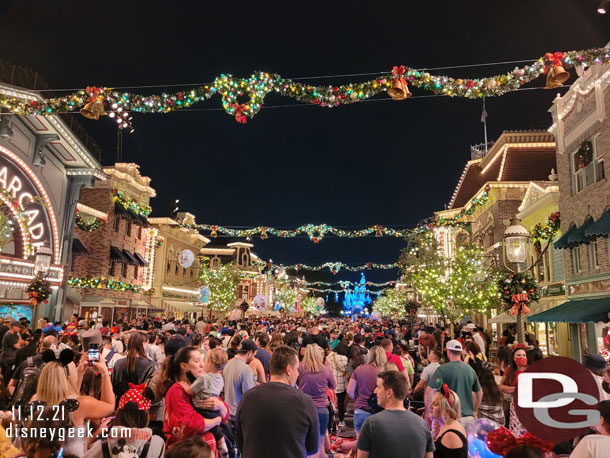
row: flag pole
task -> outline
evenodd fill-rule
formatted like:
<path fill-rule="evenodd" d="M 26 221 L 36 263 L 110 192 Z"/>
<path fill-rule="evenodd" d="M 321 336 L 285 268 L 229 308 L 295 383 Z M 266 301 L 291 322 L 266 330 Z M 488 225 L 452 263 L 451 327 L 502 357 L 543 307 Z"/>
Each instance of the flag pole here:
<path fill-rule="evenodd" d="M 483 109 L 481 117 L 481 119 L 484 125 L 484 137 L 485 153 L 489 152 L 488 151 L 487 127 L 486 122 L 487 114 L 485 106 L 485 98 L 483 98 Z"/>

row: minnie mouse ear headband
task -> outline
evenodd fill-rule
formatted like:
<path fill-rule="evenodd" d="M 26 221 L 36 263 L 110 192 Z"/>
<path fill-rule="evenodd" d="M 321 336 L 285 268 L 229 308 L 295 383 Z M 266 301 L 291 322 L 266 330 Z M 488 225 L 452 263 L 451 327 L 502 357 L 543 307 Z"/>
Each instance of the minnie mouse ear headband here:
<path fill-rule="evenodd" d="M 147 411 L 150 409 L 151 403 L 150 399 L 145 395 L 145 384 L 135 385 L 129 382 L 129 390 L 122 395 L 119 401 L 118 408 L 122 410 L 128 403 L 132 402 L 137 404 L 137 409 L 143 411 Z"/>
<path fill-rule="evenodd" d="M 554 444 L 550 442 L 547 442 L 532 435 L 527 431 L 523 437 L 518 438 L 512 434 L 509 430 L 504 427 L 501 427 L 489 433 L 487 437 L 487 444 L 489 448 L 493 453 L 505 456 L 513 449 L 518 447 L 527 446 L 539 449 L 544 453 L 552 451 Z"/>
<path fill-rule="evenodd" d="M 52 349 L 46 350 L 42 353 L 42 358 L 44 363 L 52 362 L 53 361 L 58 362 L 64 366 L 66 372 L 66 376 L 69 377 L 69 371 L 68 364 L 74 361 L 75 354 L 72 350 L 68 348 L 64 348 L 57 356 L 56 352 Z"/>

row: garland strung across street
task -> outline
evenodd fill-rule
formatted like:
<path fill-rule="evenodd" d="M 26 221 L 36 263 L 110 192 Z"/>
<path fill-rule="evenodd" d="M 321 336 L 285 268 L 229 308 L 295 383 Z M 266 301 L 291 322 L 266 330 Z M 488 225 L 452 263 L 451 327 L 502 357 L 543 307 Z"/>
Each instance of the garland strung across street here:
<path fill-rule="evenodd" d="M 386 90 L 395 101 L 411 97 L 408 84 L 440 95 L 476 99 L 498 96 L 514 91 L 546 74 L 548 88 L 558 87 L 570 77 L 565 68 L 578 67 L 583 68 L 610 61 L 610 47 L 576 51 L 547 53 L 533 63 L 506 73 L 474 79 L 436 75 L 403 65 L 394 67 L 392 71 L 365 82 L 344 84 L 340 86 L 317 86 L 296 82 L 276 74 L 259 71 L 255 72 L 248 78 L 240 78 L 227 74 L 221 74 L 213 83 L 169 94 L 142 95 L 118 91 L 105 87 L 91 87 L 65 96 L 41 100 L 27 100 L 13 96 L 0 96 L 0 106 L 14 113 L 25 115 L 50 115 L 78 110 L 89 119 L 96 119 L 110 111 L 110 116 L 119 120 L 119 128 L 131 127 L 130 118 L 125 118 L 125 112 L 148 113 L 165 113 L 190 107 L 215 95 L 220 95 L 224 110 L 242 124 L 259 112 L 268 93 L 275 92 L 300 102 L 329 108 L 365 100 Z M 238 97 L 248 97 L 247 102 L 241 103 Z"/>
<path fill-rule="evenodd" d="M 330 288 L 323 289 L 317 288 L 307 288 L 308 290 L 313 292 L 316 293 L 345 293 L 353 290 L 343 289 L 339 290 Z M 376 295 L 380 295 L 382 291 L 380 290 L 373 290 L 365 289 L 364 292 L 369 294 Z"/>
<path fill-rule="evenodd" d="M 301 234 L 307 234 L 311 241 L 318 243 L 328 234 L 338 237 L 347 238 L 354 238 L 365 237 L 375 233 L 375 237 L 391 236 L 396 237 L 404 237 L 409 233 L 411 229 L 395 229 L 379 225 L 375 225 L 364 229 L 354 230 L 342 230 L 326 224 L 307 224 L 291 230 L 283 230 L 268 226 L 262 226 L 245 229 L 236 229 L 215 225 L 199 224 L 197 225 L 180 225 L 180 227 L 202 231 L 210 231 L 210 237 L 217 238 L 219 233 L 232 237 L 245 237 L 260 236 L 261 239 L 266 240 L 271 235 L 282 238 L 293 238 Z"/>
<path fill-rule="evenodd" d="M 298 270 L 319 271 L 328 268 L 335 275 L 342 269 L 352 272 L 375 269 L 387 270 L 400 267 L 398 263 L 382 264 L 369 262 L 363 265 L 355 266 L 351 266 L 342 262 L 327 262 L 318 266 L 310 266 L 305 264 L 283 265 L 278 265 L 268 262 L 266 266 L 270 269 L 275 267 L 280 269 L 289 270 L 293 270 L 300 271 Z"/>
<path fill-rule="evenodd" d="M 317 281 L 315 282 L 308 282 L 306 281 L 302 283 L 307 287 L 312 286 L 331 286 L 340 285 L 343 289 L 351 287 L 355 285 L 360 285 L 359 282 L 348 281 L 326 282 Z M 389 281 L 381 283 L 378 283 L 367 281 L 365 286 L 374 286 L 379 287 L 392 286 L 396 284 L 396 281 Z"/>

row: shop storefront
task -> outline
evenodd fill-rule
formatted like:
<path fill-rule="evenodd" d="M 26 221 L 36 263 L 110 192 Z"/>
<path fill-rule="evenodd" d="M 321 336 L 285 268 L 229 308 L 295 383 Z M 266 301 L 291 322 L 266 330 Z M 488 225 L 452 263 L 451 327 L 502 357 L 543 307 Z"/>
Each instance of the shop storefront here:
<path fill-rule="evenodd" d="M 0 307 L 8 307 L 6 315 L 31 317 L 30 301 L 25 291 L 35 274 L 34 257 L 38 249 L 46 245 L 52 253 L 51 266 L 43 273 L 52 290 L 48 303 L 40 305 L 39 316 L 46 316 L 53 320 L 62 319 L 66 296 L 65 277 L 71 257 L 74 220 L 77 200 L 83 187 L 92 185 L 95 179 L 100 179 L 104 177 L 99 164 L 58 116 L 9 116 L 2 120 L 3 134 L 0 138 L 0 229 L 3 233 L 3 241 L 0 254 Z M 6 85 L 0 84 L 0 94 L 35 100 L 39 99 L 37 94 Z"/>

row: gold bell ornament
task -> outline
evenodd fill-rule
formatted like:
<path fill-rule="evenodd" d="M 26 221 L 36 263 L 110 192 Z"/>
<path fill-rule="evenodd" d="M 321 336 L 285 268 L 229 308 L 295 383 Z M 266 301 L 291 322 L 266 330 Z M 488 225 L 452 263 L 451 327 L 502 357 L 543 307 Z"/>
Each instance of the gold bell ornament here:
<path fill-rule="evenodd" d="M 551 70 L 548 72 L 547 77 L 545 89 L 552 89 L 562 85 L 562 84 L 569 79 L 570 75 L 561 65 L 553 65 Z"/>
<path fill-rule="evenodd" d="M 105 111 L 103 102 L 99 100 L 94 100 L 96 101 L 88 102 L 79 112 L 85 117 L 89 119 L 98 120 L 100 116 L 107 115 Z"/>
<path fill-rule="evenodd" d="M 407 72 L 405 66 L 395 66 L 392 71 L 393 79 L 392 85 L 387 91 L 388 95 L 394 100 L 404 100 L 412 95 L 408 88 L 408 84 L 403 75 Z"/>

